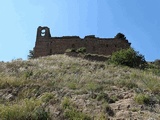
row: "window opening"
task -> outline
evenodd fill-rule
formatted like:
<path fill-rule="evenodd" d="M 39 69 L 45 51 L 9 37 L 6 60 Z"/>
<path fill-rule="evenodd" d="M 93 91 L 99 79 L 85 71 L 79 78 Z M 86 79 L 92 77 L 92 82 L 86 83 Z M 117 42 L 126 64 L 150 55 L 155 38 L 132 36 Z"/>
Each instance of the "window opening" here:
<path fill-rule="evenodd" d="M 41 31 L 41 36 L 45 36 L 46 30 L 44 29 L 42 30 Z"/>

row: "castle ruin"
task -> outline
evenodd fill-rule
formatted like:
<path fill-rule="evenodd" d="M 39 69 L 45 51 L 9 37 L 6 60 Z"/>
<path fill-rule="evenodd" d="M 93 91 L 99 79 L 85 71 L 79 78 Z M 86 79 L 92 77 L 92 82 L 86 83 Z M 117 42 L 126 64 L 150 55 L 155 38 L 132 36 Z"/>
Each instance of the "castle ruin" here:
<path fill-rule="evenodd" d="M 83 39 L 78 36 L 71 36 L 55 37 L 51 37 L 50 30 L 48 27 L 43 27 L 39 26 L 37 29 L 36 44 L 35 42 L 34 52 L 34 56 L 35 58 L 38 57 L 50 55 L 57 54 L 64 54 L 67 49 L 77 49 L 83 47 L 87 48 L 86 49 L 86 53 L 96 54 L 101 55 L 111 55 L 112 53 L 121 49 L 125 49 L 130 47 L 130 43 L 126 39 L 112 38 L 102 38 L 96 37 L 93 35 L 85 36 Z"/>

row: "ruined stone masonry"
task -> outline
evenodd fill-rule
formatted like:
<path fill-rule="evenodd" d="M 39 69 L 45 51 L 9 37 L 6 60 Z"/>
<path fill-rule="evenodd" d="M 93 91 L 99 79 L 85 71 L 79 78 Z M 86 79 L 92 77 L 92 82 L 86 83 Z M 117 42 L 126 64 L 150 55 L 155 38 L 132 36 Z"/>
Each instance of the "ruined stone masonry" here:
<path fill-rule="evenodd" d="M 50 30 L 48 27 L 43 27 L 39 26 L 37 30 L 37 34 L 36 41 L 34 49 L 34 55 L 35 59 L 37 57 L 50 55 L 57 54 L 61 54 L 65 53 L 66 49 L 72 48 L 77 49 L 83 47 L 87 48 L 86 49 L 86 53 L 96 54 L 101 55 L 111 55 L 112 53 L 121 49 L 129 48 L 130 47 L 130 43 L 126 39 L 110 38 L 102 38 L 96 37 L 93 35 L 85 36 L 83 39 L 78 36 L 71 36 L 55 37 L 51 37 Z"/>

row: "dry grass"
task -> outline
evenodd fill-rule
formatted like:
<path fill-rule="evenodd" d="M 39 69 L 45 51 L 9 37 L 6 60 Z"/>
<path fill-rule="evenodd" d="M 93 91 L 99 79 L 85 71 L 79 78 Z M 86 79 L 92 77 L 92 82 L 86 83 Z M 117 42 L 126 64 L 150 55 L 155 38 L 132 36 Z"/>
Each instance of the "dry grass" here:
<path fill-rule="evenodd" d="M 29 116 L 31 112 L 35 111 L 35 109 L 41 107 L 42 102 L 47 106 L 51 100 L 63 98 L 66 96 L 91 94 L 91 100 L 106 102 L 108 105 L 108 101 L 103 100 L 104 94 L 105 92 L 110 93 L 114 92 L 112 86 L 115 86 L 119 89 L 123 88 L 129 90 L 134 90 L 136 94 L 141 94 L 154 95 L 156 98 L 156 102 L 160 101 L 160 77 L 155 75 L 154 73 L 147 70 L 140 70 L 122 66 L 117 66 L 110 64 L 106 62 L 97 62 L 84 60 L 79 58 L 75 58 L 69 57 L 65 55 L 52 55 L 54 56 L 44 57 L 36 59 L 24 61 L 20 60 L 16 60 L 7 63 L 1 62 L 0 65 L 0 115 L 2 119 L 6 119 L 6 117 L 12 117 L 16 119 L 22 118 L 25 119 Z M 73 108 L 66 112 L 71 112 L 69 118 L 80 116 L 83 118 L 88 117 Z M 16 95 L 14 95 L 14 98 L 10 101 L 6 100 L 4 92 L 5 92 L 7 88 L 12 90 L 7 94 L 13 94 L 14 90 L 18 90 Z M 116 101 L 119 99 L 115 94 L 112 99 L 109 93 L 108 98 L 110 100 Z M 33 104 L 33 108 L 29 109 L 22 106 L 27 106 L 28 103 Z M 100 111 L 101 119 L 106 118 L 105 113 Z M 20 114 L 21 113 L 14 108 L 16 108 L 25 112 Z M 10 116 L 7 116 L 9 112 Z M 92 116 L 94 114 L 89 114 Z M 42 112 L 45 114 L 45 111 Z M 21 116 L 27 117 L 25 118 Z"/>

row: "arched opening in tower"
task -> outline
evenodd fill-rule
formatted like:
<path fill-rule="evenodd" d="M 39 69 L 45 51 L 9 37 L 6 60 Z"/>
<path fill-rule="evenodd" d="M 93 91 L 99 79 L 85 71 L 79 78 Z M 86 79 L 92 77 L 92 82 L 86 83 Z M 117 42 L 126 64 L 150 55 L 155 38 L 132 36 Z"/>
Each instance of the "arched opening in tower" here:
<path fill-rule="evenodd" d="M 41 31 L 41 36 L 45 36 L 46 32 L 45 28 L 44 30 L 43 28 Z"/>

